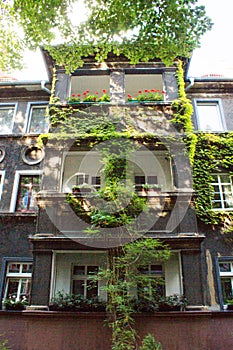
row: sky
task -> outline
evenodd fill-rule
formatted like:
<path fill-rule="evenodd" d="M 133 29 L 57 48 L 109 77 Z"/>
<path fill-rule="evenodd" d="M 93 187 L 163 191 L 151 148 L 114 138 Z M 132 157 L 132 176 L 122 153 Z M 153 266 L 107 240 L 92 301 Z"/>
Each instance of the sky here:
<path fill-rule="evenodd" d="M 206 33 L 201 40 L 201 47 L 195 50 L 193 53 L 188 74 L 189 77 L 200 77 L 204 75 L 218 74 L 229 78 L 233 78 L 233 47 L 231 37 L 231 33 L 233 33 L 233 22 L 232 18 L 233 8 L 233 0 L 199 0 L 198 4 L 205 6 L 207 14 L 212 20 L 214 23 L 212 30 Z M 38 50 L 37 52 L 27 53 L 25 61 L 27 68 L 22 71 L 17 71 L 12 74 L 10 74 L 19 80 L 47 80 L 47 73 L 43 62 L 43 58 Z M 78 13 L 73 10 L 74 15 Z M 80 12 L 80 6 L 79 8 L 79 14 Z"/>

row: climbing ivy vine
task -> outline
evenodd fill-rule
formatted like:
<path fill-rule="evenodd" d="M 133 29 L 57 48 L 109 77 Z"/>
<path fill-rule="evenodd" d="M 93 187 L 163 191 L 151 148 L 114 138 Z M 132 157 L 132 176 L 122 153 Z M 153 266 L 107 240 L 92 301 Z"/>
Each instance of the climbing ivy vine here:
<path fill-rule="evenodd" d="M 177 71 L 177 79 L 179 91 L 179 95 L 178 99 L 173 101 L 174 117 L 172 121 L 179 131 L 184 131 L 184 142 L 186 143 L 189 154 L 190 160 L 193 170 L 193 176 L 194 188 L 197 193 L 197 197 L 195 203 L 197 217 L 206 224 L 219 225 L 224 225 L 226 217 L 232 222 L 233 217 L 233 213 L 229 211 L 219 210 L 220 211 L 213 210 L 214 188 L 212 184 L 213 182 L 213 178 L 212 174 L 222 172 L 232 174 L 233 168 L 233 132 L 219 134 L 198 132 L 194 131 L 191 118 L 193 113 L 193 108 L 190 100 L 186 97 L 184 77 L 184 74 L 181 61 L 179 61 Z"/>

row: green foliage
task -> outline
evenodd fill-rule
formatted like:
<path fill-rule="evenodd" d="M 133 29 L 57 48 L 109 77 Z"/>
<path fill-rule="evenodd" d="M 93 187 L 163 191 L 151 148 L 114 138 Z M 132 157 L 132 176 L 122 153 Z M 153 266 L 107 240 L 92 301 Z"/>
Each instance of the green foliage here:
<path fill-rule="evenodd" d="M 106 302 L 102 301 L 97 298 L 93 298 L 89 299 L 85 298 L 81 295 L 77 295 L 65 293 L 64 293 L 60 291 L 56 293 L 55 297 L 51 299 L 49 306 L 50 311 L 70 311 L 93 312 L 106 311 Z"/>
<path fill-rule="evenodd" d="M 147 61 L 155 56 L 159 58 L 166 64 L 171 64 L 177 56 L 182 56 L 186 57 L 190 55 L 194 48 L 199 45 L 200 36 L 210 29 L 212 25 L 210 19 L 206 16 L 204 6 L 196 6 L 196 1 L 190 0 L 185 1 L 175 0 L 171 1 L 169 0 L 159 1 L 155 3 L 142 0 L 129 0 L 125 1 L 115 0 L 110 0 L 107 7 L 104 0 L 99 0 L 94 3 L 90 0 L 85 1 L 91 11 L 88 21 L 81 28 L 83 37 L 88 38 L 99 46 L 100 57 L 112 51 L 118 54 L 122 53 L 128 57 L 132 63 L 136 63 L 140 61 Z M 117 36 L 118 42 L 115 41 Z"/>
<path fill-rule="evenodd" d="M 35 48 L 41 45 L 49 45 L 58 34 L 64 42 L 56 47 L 47 46 L 59 65 L 64 65 L 68 73 L 83 65 L 83 58 L 90 54 L 95 56 L 97 61 L 104 61 L 109 53 L 113 52 L 118 55 L 123 54 L 134 64 L 140 61 L 147 61 L 155 57 L 160 58 L 167 65 L 172 64 L 177 56 L 189 57 L 193 50 L 199 46 L 201 36 L 212 27 L 211 21 L 206 15 L 204 6 L 196 6 L 197 0 L 166 0 L 154 2 L 139 0 L 110 0 L 107 7 L 104 0 L 93 1 L 84 0 L 90 12 L 89 18 L 80 25 L 72 27 L 68 14 L 70 6 L 75 0 L 24 0 L 7 1 L 1 0 L 0 5 L 1 14 L 0 47 L 2 51 L 1 68 L 6 71 L 20 67 L 23 49 L 28 48 Z M 17 26 L 22 30 L 18 31 Z"/>
<path fill-rule="evenodd" d="M 8 345 L 8 339 L 5 338 L 5 335 L 0 334 L 0 350 L 12 350 L 12 347 Z"/>
<path fill-rule="evenodd" d="M 162 350 L 162 344 L 159 342 L 157 342 L 152 334 L 148 334 L 143 340 L 142 345 L 140 348 L 140 350 Z"/>
<path fill-rule="evenodd" d="M 137 101 L 163 101 L 163 94 L 161 92 L 154 90 L 145 90 L 143 93 L 141 90 L 135 98 Z M 130 100 L 133 98 L 129 95 L 128 94 L 128 99 Z"/>
<path fill-rule="evenodd" d="M 228 218 L 232 221 L 232 213 L 224 211 L 213 211 L 211 202 L 214 196 L 214 189 L 211 184 L 213 181 L 212 174 L 221 171 L 231 174 L 233 170 L 233 133 L 221 134 L 211 134 L 201 133 L 196 135 L 197 137 L 196 149 L 193 167 L 193 172 L 194 188 L 198 194 L 196 201 L 196 212 L 199 218 L 204 222 L 208 224 L 224 224 L 225 219 Z"/>
<path fill-rule="evenodd" d="M 112 349 L 115 350 L 124 349 L 131 350 L 136 349 L 137 338 L 137 334 L 134 327 L 133 313 L 135 312 L 135 305 L 132 301 L 131 290 L 136 289 L 139 284 L 143 283 L 148 286 L 152 281 L 151 276 L 140 274 L 140 268 L 145 267 L 157 260 L 162 261 L 168 260 L 170 255 L 170 251 L 168 247 L 164 245 L 160 242 L 154 239 L 145 238 L 127 244 L 121 247 L 109 249 L 108 256 L 108 268 L 99 274 L 99 278 L 107 280 L 108 282 L 104 288 L 108 294 L 108 300 L 107 311 L 111 314 L 108 323 L 112 331 Z M 161 282 L 159 279 L 155 281 L 153 280 L 158 286 Z M 152 300 L 153 296 L 147 296 L 148 300 Z M 156 288 L 154 283 L 152 287 Z"/>
<path fill-rule="evenodd" d="M 25 297 L 21 300 L 17 300 L 15 296 L 13 295 L 3 301 L 3 304 L 6 310 L 16 310 L 20 311 L 25 309 L 28 304 L 27 298 Z"/>
<path fill-rule="evenodd" d="M 22 68 L 22 55 L 25 48 L 35 49 L 42 44 L 50 43 L 55 37 L 55 30 L 60 32 L 63 37 L 67 37 L 71 30 L 70 23 L 67 14 L 67 10 L 73 1 L 71 0 L 50 0 L 46 1 L 42 0 L 38 1 L 30 0 L 16 0 L 12 1 L 6 0 L 0 0 L 0 18 L 1 22 L 0 35 L 0 46 L 2 54 L 0 64 L 0 68 L 5 71 Z"/>
<path fill-rule="evenodd" d="M 193 127 L 191 119 L 192 113 L 193 115 L 193 109 L 191 101 L 186 97 L 185 89 L 184 76 L 184 72 L 182 67 L 182 63 L 179 59 L 177 70 L 177 74 L 178 92 L 179 95 L 178 99 L 174 100 L 172 103 L 172 107 L 174 112 L 174 116 L 172 120 L 172 123 L 176 126 L 179 131 L 182 130 L 186 132 L 186 133 L 190 133 L 193 131 Z"/>

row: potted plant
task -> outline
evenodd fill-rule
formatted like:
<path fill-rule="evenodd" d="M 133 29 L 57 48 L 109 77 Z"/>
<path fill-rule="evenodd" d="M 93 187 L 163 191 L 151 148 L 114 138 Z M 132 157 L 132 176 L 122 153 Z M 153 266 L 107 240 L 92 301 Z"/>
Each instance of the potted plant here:
<path fill-rule="evenodd" d="M 157 192 L 161 191 L 162 187 L 161 185 L 157 184 L 143 184 L 142 187 L 142 191 L 146 193 L 151 192 Z"/>
<path fill-rule="evenodd" d="M 6 310 L 10 310 L 21 311 L 25 309 L 28 304 L 27 298 L 25 295 L 21 300 L 17 300 L 16 296 L 14 295 L 13 295 L 8 298 L 4 300 L 3 301 L 3 306 Z"/>
<path fill-rule="evenodd" d="M 87 92 L 88 90 L 85 92 L 84 91 L 83 97 L 83 101 L 81 102 L 90 102 L 88 103 L 98 102 L 98 96 L 91 94 L 90 94 Z"/>
<path fill-rule="evenodd" d="M 160 297 L 158 300 L 158 311 L 162 312 L 165 311 L 182 311 L 184 310 L 186 305 L 187 305 L 187 300 L 183 295 L 173 294 L 174 295 Z"/>
<path fill-rule="evenodd" d="M 143 184 L 142 187 L 142 191 L 146 192 L 147 194 L 150 188 L 150 185 L 148 184 Z"/>
<path fill-rule="evenodd" d="M 140 90 L 138 92 L 134 98 L 129 94 L 128 95 L 128 101 L 131 102 L 154 102 L 160 102 L 164 101 L 164 97 L 165 91 L 163 91 L 152 89 L 151 90 L 145 89 L 144 91 Z"/>
<path fill-rule="evenodd" d="M 233 310 L 233 299 L 228 299 L 227 301 L 226 299 L 227 309 L 228 310 Z"/>
<path fill-rule="evenodd" d="M 102 93 L 103 93 L 101 97 L 100 97 L 98 101 L 101 102 L 110 102 L 110 95 L 108 95 L 106 90 L 104 89 L 103 88 Z"/>
<path fill-rule="evenodd" d="M 70 96 L 67 100 L 67 102 L 71 104 L 76 103 L 80 103 L 81 99 L 81 95 L 79 94 L 72 94 L 71 97 Z"/>

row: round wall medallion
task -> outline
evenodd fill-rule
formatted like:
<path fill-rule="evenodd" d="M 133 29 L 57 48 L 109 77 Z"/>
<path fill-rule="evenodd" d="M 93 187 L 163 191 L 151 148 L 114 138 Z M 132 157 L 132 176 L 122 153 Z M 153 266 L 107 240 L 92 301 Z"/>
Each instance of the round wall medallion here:
<path fill-rule="evenodd" d="M 2 146 L 0 146 L 0 162 L 2 162 L 5 157 L 5 148 Z"/>
<path fill-rule="evenodd" d="M 22 152 L 22 158 L 25 163 L 31 165 L 37 164 L 41 162 L 44 157 L 44 152 L 43 148 L 40 148 L 36 146 L 32 145 L 32 146 L 24 148 Z"/>

